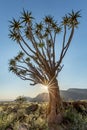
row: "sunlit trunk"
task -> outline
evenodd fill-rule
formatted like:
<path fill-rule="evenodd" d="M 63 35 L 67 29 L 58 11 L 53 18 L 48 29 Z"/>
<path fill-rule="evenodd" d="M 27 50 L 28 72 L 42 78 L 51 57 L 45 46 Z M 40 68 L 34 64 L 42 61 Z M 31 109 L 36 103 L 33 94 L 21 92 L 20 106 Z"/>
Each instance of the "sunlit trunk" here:
<path fill-rule="evenodd" d="M 62 100 L 61 100 L 59 88 L 58 83 L 56 79 L 54 79 L 54 80 L 51 85 L 50 85 L 48 90 L 49 92 L 49 100 L 48 115 L 48 122 L 49 130 L 56 130 L 56 125 L 60 124 L 62 121 Z"/>

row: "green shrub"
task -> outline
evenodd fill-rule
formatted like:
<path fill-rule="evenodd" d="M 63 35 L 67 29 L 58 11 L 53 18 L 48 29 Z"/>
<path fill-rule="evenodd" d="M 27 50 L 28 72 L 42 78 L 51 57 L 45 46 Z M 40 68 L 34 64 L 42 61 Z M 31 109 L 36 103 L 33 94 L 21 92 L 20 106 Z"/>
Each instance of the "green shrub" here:
<path fill-rule="evenodd" d="M 72 106 L 70 108 L 65 111 L 65 115 L 64 116 L 65 120 L 69 123 L 69 130 L 86 130 L 87 128 L 87 121 L 86 116 L 82 116 L 82 114 L 77 112 Z"/>

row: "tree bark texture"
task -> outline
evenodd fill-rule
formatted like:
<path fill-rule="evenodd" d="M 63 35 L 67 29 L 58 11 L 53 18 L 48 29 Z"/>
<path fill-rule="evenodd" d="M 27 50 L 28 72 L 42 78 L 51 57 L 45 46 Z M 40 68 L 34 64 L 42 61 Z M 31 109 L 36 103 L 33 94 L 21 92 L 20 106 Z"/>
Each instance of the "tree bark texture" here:
<path fill-rule="evenodd" d="M 62 101 L 60 96 L 59 85 L 58 87 L 58 82 L 55 78 L 54 80 L 51 84 L 48 89 L 49 93 L 49 100 L 48 115 L 48 119 L 47 117 L 48 121 L 48 124 L 49 130 L 61 130 L 57 128 L 60 123 L 61 125 L 62 119 L 63 121 L 62 112 L 63 108 L 62 105 Z"/>

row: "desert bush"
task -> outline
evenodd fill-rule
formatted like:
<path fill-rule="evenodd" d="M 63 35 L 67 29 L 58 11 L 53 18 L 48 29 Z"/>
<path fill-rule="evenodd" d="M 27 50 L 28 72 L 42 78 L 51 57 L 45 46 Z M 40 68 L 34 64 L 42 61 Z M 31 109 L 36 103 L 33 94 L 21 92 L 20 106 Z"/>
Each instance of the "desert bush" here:
<path fill-rule="evenodd" d="M 13 130 L 18 130 L 21 126 L 25 126 L 25 124 L 28 129 L 29 130 L 48 130 L 47 122 L 46 117 L 46 115 L 47 103 L 43 102 L 45 103 L 31 103 L 27 102 L 24 104 L 20 104 L 20 108 L 18 105 L 18 103 L 14 102 L 15 103 L 11 103 L 7 105 L 3 105 L 5 104 L 0 105 L 0 130 L 7 130 L 5 129 L 9 126 L 12 126 Z M 67 103 L 65 104 L 64 119 L 61 125 L 61 129 L 63 126 L 63 130 L 87 130 L 87 113 L 83 114 L 83 110 L 84 111 L 86 110 L 85 105 L 81 104 L 78 105 L 81 107 L 82 111 L 82 113 L 77 110 L 74 106 L 73 103 Z M 7 109 L 6 107 L 7 106 Z"/>
<path fill-rule="evenodd" d="M 84 116 L 80 113 L 77 111 L 76 110 L 76 109 L 71 106 L 70 105 L 70 109 L 69 107 L 65 112 L 65 116 L 63 117 L 66 119 L 64 119 L 69 125 L 69 130 L 86 130 L 87 128 L 87 123 L 86 116 Z"/>

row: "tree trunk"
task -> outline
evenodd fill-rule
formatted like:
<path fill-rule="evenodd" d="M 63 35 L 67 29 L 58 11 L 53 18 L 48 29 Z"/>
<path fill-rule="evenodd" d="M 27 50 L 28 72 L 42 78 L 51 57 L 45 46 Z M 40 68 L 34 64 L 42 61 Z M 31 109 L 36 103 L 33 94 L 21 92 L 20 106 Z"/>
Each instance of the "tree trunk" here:
<path fill-rule="evenodd" d="M 57 128 L 60 123 L 61 123 L 63 118 L 62 117 L 62 109 L 63 111 L 62 106 L 62 101 L 60 96 L 59 85 L 58 87 L 58 82 L 55 78 L 54 80 L 51 84 L 48 89 L 49 93 L 49 100 L 48 115 L 48 124 L 49 130 L 61 130 Z"/>

